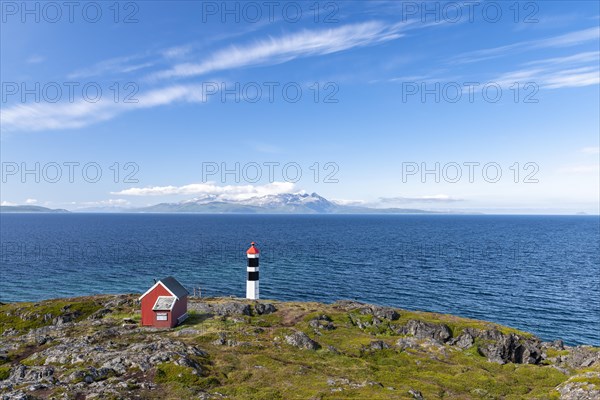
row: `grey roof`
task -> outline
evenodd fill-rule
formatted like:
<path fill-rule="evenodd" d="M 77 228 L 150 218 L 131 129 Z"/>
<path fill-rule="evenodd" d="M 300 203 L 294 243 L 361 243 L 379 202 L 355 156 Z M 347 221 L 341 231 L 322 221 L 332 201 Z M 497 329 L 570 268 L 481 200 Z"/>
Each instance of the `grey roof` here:
<path fill-rule="evenodd" d="M 173 296 L 159 296 L 156 301 L 156 302 L 153 307 L 153 310 L 157 311 L 158 310 L 162 311 L 171 310 L 173 306 L 177 299 Z"/>
<path fill-rule="evenodd" d="M 180 298 L 187 296 L 189 293 L 174 277 L 170 276 L 160 280 L 161 283 L 177 297 Z"/>

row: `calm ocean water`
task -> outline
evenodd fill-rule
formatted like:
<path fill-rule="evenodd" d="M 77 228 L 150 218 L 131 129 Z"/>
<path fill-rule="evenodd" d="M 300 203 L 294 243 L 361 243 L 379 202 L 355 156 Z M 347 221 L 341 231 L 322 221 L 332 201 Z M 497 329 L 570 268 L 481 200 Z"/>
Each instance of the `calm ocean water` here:
<path fill-rule="evenodd" d="M 439 312 L 493 321 L 532 332 L 547 340 L 561 338 L 572 344 L 600 344 L 600 237 L 598 216 L 465 216 L 443 215 L 349 216 L 201 215 L 93 214 L 4 214 L 0 216 L 1 230 L 0 301 L 22 301 L 100 293 L 144 292 L 152 283 L 152 279 L 174 274 L 187 288 L 201 287 L 204 296 L 245 295 L 245 252 L 250 241 L 256 241 L 261 251 L 261 297 L 283 300 L 308 300 L 332 302 L 338 299 L 351 299 L 406 308 Z"/>

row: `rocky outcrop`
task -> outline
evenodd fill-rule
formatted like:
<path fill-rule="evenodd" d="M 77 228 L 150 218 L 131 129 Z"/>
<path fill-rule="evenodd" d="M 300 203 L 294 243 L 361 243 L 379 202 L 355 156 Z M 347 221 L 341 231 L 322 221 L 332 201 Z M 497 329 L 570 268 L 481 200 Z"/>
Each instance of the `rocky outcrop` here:
<path fill-rule="evenodd" d="M 579 346 L 570 348 L 570 351 L 568 355 L 561 357 L 560 361 L 565 363 L 571 368 L 575 369 L 586 368 L 598 365 L 600 365 L 600 352 L 596 349 L 589 346 Z"/>
<path fill-rule="evenodd" d="M 257 302 L 254 306 L 255 313 L 258 315 L 262 315 L 269 314 L 273 313 L 277 311 L 276 307 L 272 304 L 271 303 L 267 303 Z"/>
<path fill-rule="evenodd" d="M 296 331 L 291 334 L 284 337 L 286 343 L 290 345 L 301 349 L 316 350 L 320 348 L 320 345 L 303 332 L 299 331 Z"/>
<path fill-rule="evenodd" d="M 411 320 L 397 331 L 399 334 L 408 335 L 423 339 L 429 338 L 441 343 L 445 343 L 452 337 L 452 333 L 450 329 L 447 325 L 430 323 L 416 320 Z"/>
<path fill-rule="evenodd" d="M 202 374 L 203 370 L 199 360 L 207 357 L 207 353 L 195 346 L 188 345 L 170 337 L 151 334 L 135 337 L 142 332 L 142 328 L 132 330 L 119 326 L 108 326 L 99 321 L 94 321 L 97 331 L 92 334 L 80 337 L 69 335 L 69 326 L 58 326 L 40 328 L 23 337 L 27 344 L 27 337 L 35 337 L 40 334 L 51 335 L 54 345 L 40 349 L 28 358 L 29 362 L 42 365 L 25 365 L 18 363 L 12 366 L 8 378 L 0 382 L 0 391 L 8 391 L 12 396 L 18 392 L 12 388 L 26 386 L 32 391 L 62 387 L 69 391 L 88 391 L 79 385 L 91 385 L 105 395 L 112 393 L 116 390 L 113 386 L 130 376 L 133 371 L 147 372 L 166 362 L 190 368 L 198 374 Z M 117 379 L 111 385 L 105 382 L 110 379 Z M 107 386 L 101 390 L 97 388 Z"/>
<path fill-rule="evenodd" d="M 188 310 L 200 313 L 210 314 L 222 316 L 229 316 L 240 315 L 245 316 L 271 314 L 277 311 L 276 307 L 270 303 L 257 302 L 252 305 L 242 301 L 229 301 L 215 304 L 211 304 L 200 301 L 195 301 L 188 304 Z"/>
<path fill-rule="evenodd" d="M 250 305 L 242 302 L 230 301 L 222 303 L 215 304 L 211 304 L 203 302 L 190 302 L 188 305 L 188 311 L 194 311 L 200 313 L 210 314 L 222 316 L 243 315 L 250 316 L 252 313 Z"/>
<path fill-rule="evenodd" d="M 556 390 L 560 393 L 560 400 L 595 400 L 600 399 L 600 379 L 600 372 L 589 372 L 584 374 L 576 375 L 572 377 L 564 383 L 558 386 Z"/>
<path fill-rule="evenodd" d="M 334 307 L 335 306 L 344 310 L 349 311 L 357 310 L 360 314 L 367 315 L 371 315 L 377 318 L 382 319 L 386 319 L 391 321 L 396 320 L 401 316 L 396 309 L 390 307 L 386 307 L 367 304 L 354 301 L 346 300 L 341 300 L 334 303 Z"/>
<path fill-rule="evenodd" d="M 372 341 L 369 346 L 369 349 L 372 350 L 380 350 L 389 349 L 390 347 L 386 342 L 379 340 L 375 341 Z"/>
<path fill-rule="evenodd" d="M 452 338 L 449 342 L 448 340 L 448 344 L 459 347 L 459 348 L 464 349 L 462 350 L 468 349 L 473 346 L 474 342 L 475 339 L 471 333 L 467 332 L 463 332 L 462 334 L 455 338 Z"/>
<path fill-rule="evenodd" d="M 309 326 L 313 328 L 317 333 L 321 330 L 331 330 L 335 329 L 335 326 L 332 321 L 331 318 L 326 315 L 321 315 L 315 318 L 314 318 L 309 321 Z"/>

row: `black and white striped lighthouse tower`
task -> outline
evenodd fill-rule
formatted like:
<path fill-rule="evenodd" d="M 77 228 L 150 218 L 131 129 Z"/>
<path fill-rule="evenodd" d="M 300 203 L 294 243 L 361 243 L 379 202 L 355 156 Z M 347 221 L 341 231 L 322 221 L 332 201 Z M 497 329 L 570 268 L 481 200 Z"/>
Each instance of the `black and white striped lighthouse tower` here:
<path fill-rule="evenodd" d="M 256 246 L 254 242 L 252 242 L 250 247 L 247 251 L 248 264 L 247 267 L 247 274 L 246 297 L 248 299 L 259 299 L 259 259 L 260 251 Z"/>

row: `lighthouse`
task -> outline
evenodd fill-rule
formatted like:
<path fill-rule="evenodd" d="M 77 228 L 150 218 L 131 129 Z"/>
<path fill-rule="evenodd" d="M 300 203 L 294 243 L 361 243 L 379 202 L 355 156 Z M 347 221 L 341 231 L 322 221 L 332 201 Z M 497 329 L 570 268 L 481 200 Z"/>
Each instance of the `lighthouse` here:
<path fill-rule="evenodd" d="M 252 242 L 250 247 L 247 251 L 247 257 L 248 261 L 247 268 L 247 274 L 246 297 L 248 299 L 259 299 L 259 259 L 260 251 L 256 246 L 254 242 Z"/>

